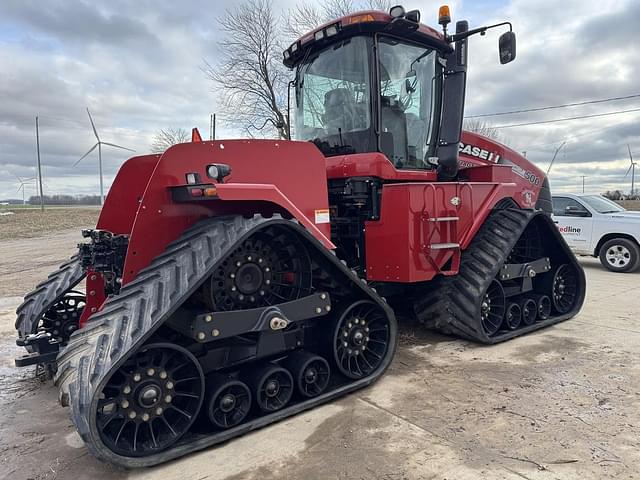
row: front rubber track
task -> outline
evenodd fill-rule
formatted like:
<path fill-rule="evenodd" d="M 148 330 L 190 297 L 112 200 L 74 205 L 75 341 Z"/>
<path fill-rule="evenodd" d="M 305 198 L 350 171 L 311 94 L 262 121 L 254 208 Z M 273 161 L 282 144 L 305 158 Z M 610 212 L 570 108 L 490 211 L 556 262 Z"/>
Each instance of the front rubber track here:
<path fill-rule="evenodd" d="M 576 315 L 583 304 L 586 286 L 584 272 L 549 216 L 542 211 L 524 210 L 512 208 L 494 210 L 489 216 L 466 250 L 462 254 L 459 272 L 456 276 L 437 278 L 432 285 L 428 285 L 428 292 L 414 302 L 414 312 L 420 321 L 430 328 L 477 342 L 488 344 L 495 344 L 568 319 Z M 551 238 L 544 244 L 549 256 L 561 256 L 577 270 L 579 278 L 579 293 L 574 308 L 566 314 L 555 316 L 543 321 L 492 336 L 488 336 L 480 326 L 479 315 L 479 306 L 481 297 L 497 274 L 528 225 L 534 220 L 543 222 Z"/>
<path fill-rule="evenodd" d="M 67 262 L 60 266 L 58 270 L 50 274 L 46 280 L 38 285 L 34 290 L 25 296 L 22 304 L 17 308 L 16 313 L 17 316 L 15 326 L 20 338 L 37 332 L 40 320 L 45 312 L 81 281 L 85 277 L 79 256 L 75 255 Z"/>
<path fill-rule="evenodd" d="M 101 460 L 126 467 L 142 467 L 162 463 L 221 442 L 323 403 L 339 396 L 370 384 L 381 376 L 390 363 L 395 351 L 396 338 L 395 315 L 381 298 L 304 229 L 294 222 L 275 216 L 269 219 L 257 216 L 248 219 L 238 216 L 205 219 L 186 231 L 131 282 L 123 287 L 118 295 L 108 299 L 103 310 L 92 316 L 86 327 L 74 332 L 67 347 L 58 358 L 59 369 L 56 378 L 62 404 L 70 404 L 72 420 L 91 453 Z M 345 276 L 365 297 L 379 304 L 387 313 L 392 326 L 391 345 L 380 368 L 369 376 L 309 400 L 298 403 L 272 414 L 263 416 L 234 428 L 207 435 L 188 434 L 170 449 L 150 456 L 134 458 L 115 454 L 102 443 L 96 424 L 96 410 L 100 393 L 110 377 L 131 354 L 139 349 L 150 336 L 210 275 L 216 267 L 234 248 L 255 231 L 269 225 L 285 225 L 297 232 L 318 252 L 316 258 L 331 265 L 332 271 Z"/>

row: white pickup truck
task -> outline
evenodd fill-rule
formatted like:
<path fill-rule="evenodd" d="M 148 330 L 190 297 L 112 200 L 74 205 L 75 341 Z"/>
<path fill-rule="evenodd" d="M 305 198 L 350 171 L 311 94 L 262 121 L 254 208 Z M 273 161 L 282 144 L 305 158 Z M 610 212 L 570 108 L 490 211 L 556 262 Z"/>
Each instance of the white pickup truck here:
<path fill-rule="evenodd" d="M 555 194 L 553 198 L 553 218 L 563 236 L 576 255 L 587 255 L 599 258 L 603 266 L 612 272 L 631 272 L 640 267 L 640 212 L 628 211 L 609 199 L 599 195 Z"/>

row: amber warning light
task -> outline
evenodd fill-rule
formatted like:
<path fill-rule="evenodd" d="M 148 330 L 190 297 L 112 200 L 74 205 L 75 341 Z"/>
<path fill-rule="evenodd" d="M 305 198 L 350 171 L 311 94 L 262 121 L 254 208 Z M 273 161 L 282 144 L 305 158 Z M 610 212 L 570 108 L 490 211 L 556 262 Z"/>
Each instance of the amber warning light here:
<path fill-rule="evenodd" d="M 451 22 L 451 18 L 449 6 L 448 5 L 444 5 L 439 8 L 439 18 L 438 23 L 441 25 L 445 26 Z"/>

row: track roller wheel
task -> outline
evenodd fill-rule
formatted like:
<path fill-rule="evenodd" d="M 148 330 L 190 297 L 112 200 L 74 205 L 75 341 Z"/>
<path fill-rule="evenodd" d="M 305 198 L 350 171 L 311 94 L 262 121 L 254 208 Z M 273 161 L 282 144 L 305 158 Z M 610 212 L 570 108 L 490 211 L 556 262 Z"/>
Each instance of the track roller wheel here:
<path fill-rule="evenodd" d="M 373 372 L 382 364 L 387 352 L 390 347 L 391 327 L 385 311 L 379 306 L 369 300 L 362 300 L 352 304 L 346 309 L 337 322 L 333 337 L 333 349 L 334 359 L 341 373 L 352 379 L 357 379 L 368 375 Z"/>
<path fill-rule="evenodd" d="M 569 312 L 573 308 L 578 296 L 578 275 L 574 267 L 568 264 L 563 264 L 557 268 L 548 281 L 547 289 L 550 290 L 552 304 L 554 308 L 558 313 L 563 314 Z"/>
<path fill-rule="evenodd" d="M 536 320 L 538 306 L 535 300 L 531 298 L 527 297 L 522 297 L 519 302 L 522 314 L 522 322 L 527 326 L 532 325 Z"/>
<path fill-rule="evenodd" d="M 284 407 L 288 403 L 292 396 L 293 390 L 293 379 L 291 374 L 288 370 L 273 363 L 267 363 L 254 374 L 251 383 L 256 403 L 260 409 L 265 412 L 274 412 Z"/>
<path fill-rule="evenodd" d="M 60 300 L 53 305 L 44 313 L 40 323 L 40 330 L 50 333 L 54 339 L 66 343 L 73 332 L 79 328 L 79 320 L 86 304 L 86 300 L 85 295 L 80 292 L 74 291 L 69 291 Z"/>
<path fill-rule="evenodd" d="M 243 382 L 227 376 L 218 374 L 214 374 L 207 379 L 207 395 L 203 409 L 211 423 L 218 428 L 223 429 L 230 428 L 239 424 L 245 419 L 251 407 L 252 397 L 249 387 Z"/>
<path fill-rule="evenodd" d="M 287 367 L 291 371 L 298 392 L 305 397 L 311 398 L 320 395 L 326 388 L 329 382 L 330 374 L 330 368 L 328 362 L 322 357 L 309 352 L 298 351 L 291 354 L 287 359 Z"/>
<path fill-rule="evenodd" d="M 540 321 L 546 320 L 550 317 L 552 308 L 552 303 L 550 297 L 546 295 L 537 295 L 532 297 L 536 301 L 537 307 L 537 319 Z"/>
<path fill-rule="evenodd" d="M 114 453 L 131 457 L 144 456 L 164 450 L 171 446 L 186 433 L 196 419 L 204 398 L 204 375 L 196 358 L 187 350 L 177 345 L 166 343 L 159 343 L 145 346 L 126 361 L 109 380 L 103 389 L 97 412 L 97 424 L 103 441 Z"/>
<path fill-rule="evenodd" d="M 522 319 L 522 311 L 518 303 L 512 302 L 507 305 L 506 309 L 505 318 L 505 323 L 507 327 L 511 330 L 516 330 L 520 326 Z"/>
<path fill-rule="evenodd" d="M 485 293 L 481 298 L 480 311 L 482 328 L 489 337 L 498 332 L 503 322 L 506 306 L 506 300 L 504 290 L 501 284 L 498 280 L 494 279 L 489 285 Z"/>

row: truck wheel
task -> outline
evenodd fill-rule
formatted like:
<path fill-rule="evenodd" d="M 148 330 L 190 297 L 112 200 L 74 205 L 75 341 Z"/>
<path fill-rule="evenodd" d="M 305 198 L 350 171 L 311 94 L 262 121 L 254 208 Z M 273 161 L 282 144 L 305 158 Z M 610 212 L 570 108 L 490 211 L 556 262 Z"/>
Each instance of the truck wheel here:
<path fill-rule="evenodd" d="M 599 258 L 604 267 L 613 272 L 619 272 L 623 273 L 635 271 L 640 265 L 640 249 L 637 244 L 630 240 L 623 238 L 615 238 L 606 242 L 600 249 Z"/>

